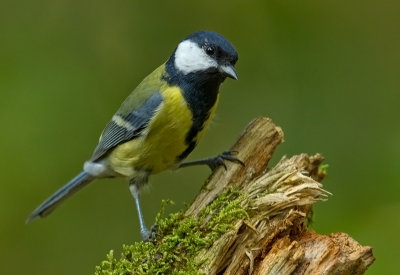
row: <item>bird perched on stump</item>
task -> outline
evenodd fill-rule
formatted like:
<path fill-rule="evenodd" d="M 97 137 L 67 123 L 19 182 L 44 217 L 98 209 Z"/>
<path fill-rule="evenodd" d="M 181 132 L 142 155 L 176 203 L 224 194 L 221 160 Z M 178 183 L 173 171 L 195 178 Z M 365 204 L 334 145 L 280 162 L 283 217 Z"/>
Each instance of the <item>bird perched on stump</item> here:
<path fill-rule="evenodd" d="M 138 213 L 142 238 L 147 240 L 151 234 L 145 225 L 140 207 L 139 196 L 141 187 L 148 183 L 148 179 L 150 175 L 166 170 L 194 165 L 205 164 L 214 169 L 228 161 L 241 163 L 232 152 L 225 152 L 215 157 L 189 162 L 182 162 L 193 150 L 204 133 L 207 126 L 214 114 L 218 102 L 220 85 L 227 78 L 238 79 L 234 66 L 239 58 L 234 46 L 220 34 L 209 31 L 199 31 L 188 36 L 180 42 L 168 60 L 145 78 L 125 100 L 106 126 L 101 135 L 97 146 L 91 158 L 84 163 L 83 171 L 36 208 L 28 218 L 27 222 L 38 216 L 42 217 L 46 216 L 65 199 L 95 179 L 121 177 L 129 180 L 129 187 L 135 201 Z"/>

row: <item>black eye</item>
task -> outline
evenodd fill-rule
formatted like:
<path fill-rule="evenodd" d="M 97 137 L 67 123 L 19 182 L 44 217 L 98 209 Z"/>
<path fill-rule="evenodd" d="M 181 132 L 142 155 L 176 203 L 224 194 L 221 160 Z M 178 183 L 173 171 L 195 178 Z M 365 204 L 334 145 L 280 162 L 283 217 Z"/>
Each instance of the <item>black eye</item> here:
<path fill-rule="evenodd" d="M 206 46 L 205 49 L 206 54 L 211 56 L 215 53 L 215 49 L 214 48 L 210 46 Z"/>

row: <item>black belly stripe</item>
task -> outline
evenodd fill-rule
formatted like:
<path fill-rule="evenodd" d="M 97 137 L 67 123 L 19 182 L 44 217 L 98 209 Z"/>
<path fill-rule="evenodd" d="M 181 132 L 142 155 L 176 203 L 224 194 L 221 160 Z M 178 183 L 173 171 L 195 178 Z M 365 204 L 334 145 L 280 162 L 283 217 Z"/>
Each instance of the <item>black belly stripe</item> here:
<path fill-rule="evenodd" d="M 183 94 L 185 98 L 189 108 L 192 112 L 193 117 L 192 121 L 192 125 L 187 133 L 185 141 L 188 146 L 177 158 L 179 162 L 187 157 L 194 149 L 197 144 L 197 137 L 199 132 L 203 130 L 205 122 L 209 119 L 210 115 L 210 111 L 216 102 L 218 94 L 218 89 L 209 89 L 211 90 L 199 89 L 195 90 L 187 89 L 188 90 L 183 89 Z"/>
<path fill-rule="evenodd" d="M 188 146 L 177 158 L 178 161 L 181 161 L 187 157 L 194 149 L 196 145 L 196 140 L 195 142 L 194 140 L 190 142 Z"/>
<path fill-rule="evenodd" d="M 197 143 L 197 138 L 198 134 L 204 127 L 205 122 L 209 119 L 211 109 L 215 104 L 217 99 L 219 87 L 225 78 L 219 74 L 215 74 L 204 71 L 205 72 L 197 72 L 184 75 L 175 68 L 173 57 L 167 61 L 166 68 L 167 74 L 163 75 L 162 79 L 168 82 L 169 85 L 175 85 L 181 88 L 184 97 L 193 116 L 192 121 L 192 126 L 188 131 L 185 140 L 187 147 L 177 158 L 177 161 L 181 161 L 187 157 L 194 149 Z"/>

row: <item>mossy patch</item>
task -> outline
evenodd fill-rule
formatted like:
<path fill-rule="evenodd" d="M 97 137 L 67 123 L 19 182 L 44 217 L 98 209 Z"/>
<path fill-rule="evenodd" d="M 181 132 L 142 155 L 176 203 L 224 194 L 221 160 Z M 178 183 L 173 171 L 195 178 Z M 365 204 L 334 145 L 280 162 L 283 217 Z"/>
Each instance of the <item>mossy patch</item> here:
<path fill-rule="evenodd" d="M 236 221 L 249 217 L 247 213 L 241 206 L 245 196 L 239 192 L 231 188 L 224 192 L 208 206 L 203 209 L 199 214 L 197 218 L 190 216 L 185 216 L 183 212 L 173 213 L 163 218 L 166 206 L 171 201 L 164 201 L 156 218 L 156 223 L 158 226 L 158 235 L 153 242 L 137 242 L 131 245 L 123 245 L 123 250 L 120 258 L 118 259 L 114 256 L 113 249 L 108 253 L 106 257 L 95 270 L 95 275 L 138 274 L 199 274 L 198 268 L 203 263 L 193 260 L 200 250 L 208 248 L 222 235 L 232 228 Z"/>
<path fill-rule="evenodd" d="M 322 176 L 326 176 L 328 172 L 329 165 L 327 164 L 323 164 L 319 165 L 318 169 L 318 173 L 324 175 Z"/>

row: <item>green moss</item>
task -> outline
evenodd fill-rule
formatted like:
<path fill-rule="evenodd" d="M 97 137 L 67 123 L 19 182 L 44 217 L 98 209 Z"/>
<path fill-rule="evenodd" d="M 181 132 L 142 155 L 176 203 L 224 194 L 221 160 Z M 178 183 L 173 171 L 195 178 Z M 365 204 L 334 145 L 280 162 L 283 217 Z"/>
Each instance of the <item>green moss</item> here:
<path fill-rule="evenodd" d="M 327 164 L 323 164 L 319 165 L 318 169 L 318 173 L 321 174 L 323 174 L 325 176 L 327 175 L 327 171 L 329 167 L 329 165 Z"/>
<path fill-rule="evenodd" d="M 112 250 L 108 253 L 106 258 L 95 268 L 95 275 L 134 274 L 199 274 L 198 269 L 202 262 L 195 262 L 194 258 L 200 250 L 210 247 L 218 238 L 232 228 L 236 221 L 248 217 L 246 211 L 241 207 L 241 203 L 244 199 L 243 195 L 239 192 L 233 189 L 228 189 L 223 193 L 208 206 L 200 212 L 197 219 L 191 216 L 185 217 L 183 212 L 173 213 L 163 218 L 166 205 L 171 204 L 171 201 L 163 201 L 160 212 L 157 214 L 156 221 L 159 236 L 152 242 L 138 242 L 131 245 L 123 245 L 123 251 L 120 258 L 116 259 Z"/>

